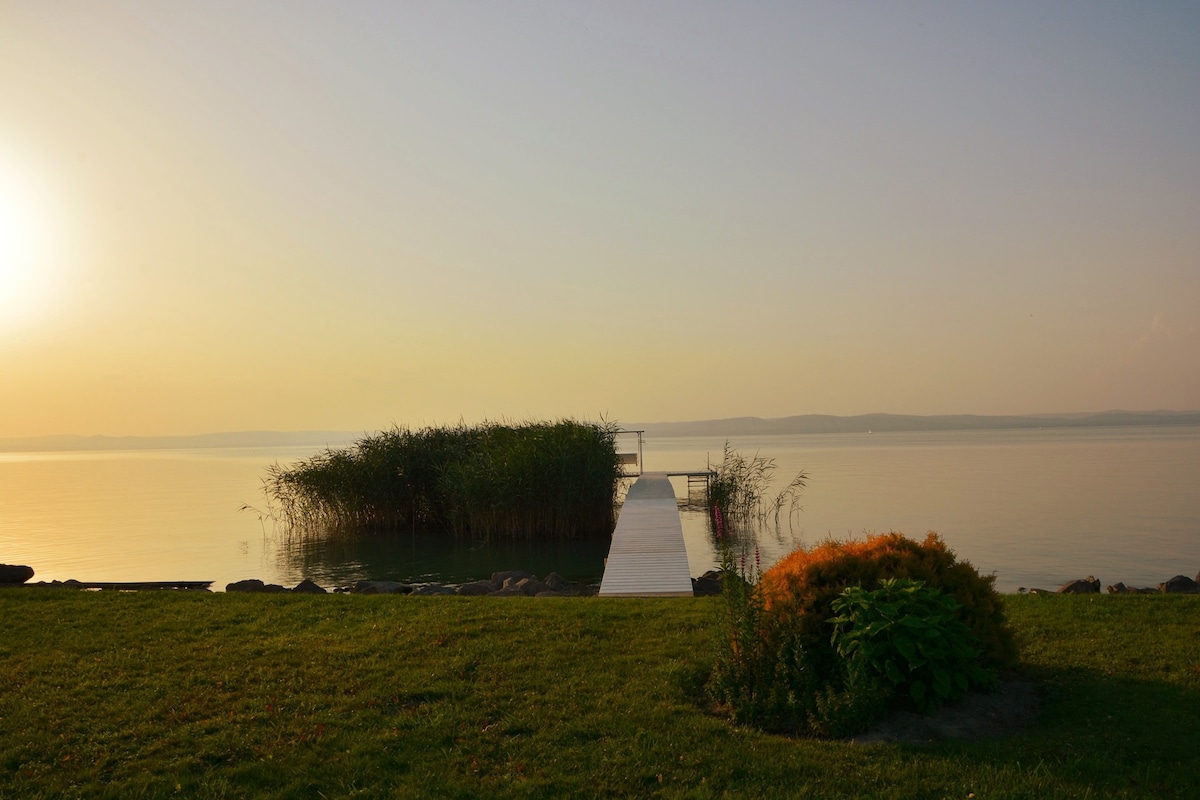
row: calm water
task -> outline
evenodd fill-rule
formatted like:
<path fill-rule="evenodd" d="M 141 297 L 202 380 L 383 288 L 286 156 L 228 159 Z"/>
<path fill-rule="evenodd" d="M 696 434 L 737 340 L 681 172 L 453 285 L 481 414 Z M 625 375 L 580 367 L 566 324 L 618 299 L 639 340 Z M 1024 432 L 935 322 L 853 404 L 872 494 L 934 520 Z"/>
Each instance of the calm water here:
<path fill-rule="evenodd" d="M 1180 573 L 1194 576 L 1200 563 L 1200 427 L 733 437 L 730 444 L 745 453 L 775 458 L 781 483 L 803 468 L 811 477 L 800 514 L 759 538 L 764 567 L 797 544 L 893 530 L 916 536 L 935 529 L 962 558 L 995 575 L 1003 592 L 1022 586 L 1053 587 L 1068 579 L 1093 574 L 1105 581 L 1148 586 Z M 501 568 L 520 568 L 543 574 L 553 569 L 575 579 L 599 576 L 607 544 L 437 548 L 409 536 L 325 542 L 294 542 L 242 505 L 264 506 L 260 485 L 266 465 L 311 456 L 314 448 L 228 449 L 87 453 L 0 453 L 0 562 L 29 564 L 38 572 L 33 580 L 76 579 L 88 581 L 213 580 L 215 588 L 246 577 L 292 585 L 307 576 L 328 587 L 370 577 L 416 580 L 468 580 Z M 648 438 L 644 449 L 647 470 L 695 470 L 720 459 L 724 438 Z M 702 512 L 682 511 L 692 574 L 705 572 L 714 563 Z M 686 482 L 677 480 L 678 495 L 686 495 Z"/>

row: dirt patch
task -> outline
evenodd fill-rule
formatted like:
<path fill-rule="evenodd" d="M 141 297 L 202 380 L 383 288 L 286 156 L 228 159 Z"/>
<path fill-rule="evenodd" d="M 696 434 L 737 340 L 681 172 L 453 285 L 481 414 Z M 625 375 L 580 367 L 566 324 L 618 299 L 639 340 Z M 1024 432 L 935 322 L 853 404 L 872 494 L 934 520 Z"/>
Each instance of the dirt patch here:
<path fill-rule="evenodd" d="M 867 744 L 884 742 L 927 743 L 943 739 L 975 740 L 1000 737 L 1020 731 L 1037 717 L 1037 700 L 1035 688 L 1032 683 L 1013 678 L 1002 680 L 996 691 L 988 693 L 972 693 L 956 706 L 943 708 L 929 715 L 899 712 L 878 723 L 865 733 L 850 739 L 854 744 Z"/>

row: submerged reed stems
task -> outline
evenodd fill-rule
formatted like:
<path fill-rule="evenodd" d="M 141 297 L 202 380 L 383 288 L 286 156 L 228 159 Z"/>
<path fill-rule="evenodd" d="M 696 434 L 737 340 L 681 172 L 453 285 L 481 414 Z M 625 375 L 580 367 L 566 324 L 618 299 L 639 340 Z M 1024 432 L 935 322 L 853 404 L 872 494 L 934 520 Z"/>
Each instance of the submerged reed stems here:
<path fill-rule="evenodd" d="M 442 531 L 474 538 L 576 538 L 611 534 L 615 521 L 614 501 L 622 473 L 615 442 L 617 430 L 613 425 L 567 421 L 518 424 L 485 423 L 477 426 L 433 427 L 417 430 L 395 428 L 365 437 L 350 447 L 326 451 L 291 466 L 270 466 L 264 487 L 284 522 L 293 529 L 322 530 L 385 528 Z"/>

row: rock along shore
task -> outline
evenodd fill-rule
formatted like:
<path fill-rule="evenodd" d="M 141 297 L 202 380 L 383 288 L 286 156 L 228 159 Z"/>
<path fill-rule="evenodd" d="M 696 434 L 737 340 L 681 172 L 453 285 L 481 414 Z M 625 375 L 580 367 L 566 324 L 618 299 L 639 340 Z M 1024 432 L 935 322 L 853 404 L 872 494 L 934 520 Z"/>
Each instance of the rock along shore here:
<path fill-rule="evenodd" d="M 360 580 L 353 585 L 333 588 L 332 594 L 394 594 L 418 596 L 474 596 L 589 597 L 598 594 L 599 584 L 572 582 L 553 571 L 542 580 L 530 573 L 515 570 L 495 572 L 489 579 L 460 584 L 411 583 L 386 580 Z M 211 581 L 140 582 L 135 583 L 60 581 L 29 583 L 35 572 L 30 566 L 0 564 L 0 587 L 40 587 L 128 591 L 163 590 L 210 591 Z M 1194 579 L 1179 574 L 1153 587 L 1132 587 L 1120 582 L 1107 586 L 1107 593 L 1115 594 L 1200 594 L 1200 572 Z M 292 588 L 253 579 L 226 584 L 225 591 L 233 593 L 272 593 L 329 594 L 330 590 L 307 578 Z M 1092 575 L 1086 578 L 1068 581 L 1055 590 L 1020 587 L 1019 594 L 1100 594 L 1101 582 Z M 691 579 L 695 596 L 708 596 L 721 594 L 721 573 L 711 569 L 700 577 Z"/>
<path fill-rule="evenodd" d="M 569 597 L 592 596 L 598 592 L 598 585 L 572 582 L 553 571 L 542 580 L 530 573 L 518 571 L 494 572 L 490 579 L 455 585 L 409 583 L 384 580 L 360 580 L 352 586 L 334 588 L 333 593 L 366 594 L 396 594 L 418 596 L 492 596 Z M 272 593 L 302 593 L 325 594 L 329 591 L 307 579 L 291 589 L 275 584 L 265 584 L 259 580 L 246 580 L 228 584 L 225 592 Z"/>
<path fill-rule="evenodd" d="M 1112 594 L 1200 594 L 1200 572 L 1194 580 L 1183 575 L 1177 575 L 1153 587 L 1130 587 L 1121 582 L 1107 586 L 1107 593 Z M 1101 582 L 1092 575 L 1086 578 L 1069 581 L 1055 590 L 1051 590 L 1021 587 L 1017 592 L 1023 594 L 1100 594 Z"/>

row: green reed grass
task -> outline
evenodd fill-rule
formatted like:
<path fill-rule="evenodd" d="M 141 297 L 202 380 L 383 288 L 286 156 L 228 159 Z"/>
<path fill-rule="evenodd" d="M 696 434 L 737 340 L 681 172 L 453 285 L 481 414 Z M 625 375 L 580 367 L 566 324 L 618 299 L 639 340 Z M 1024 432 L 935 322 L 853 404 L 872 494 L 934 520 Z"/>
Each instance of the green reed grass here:
<path fill-rule="evenodd" d="M 613 425 L 567 420 L 518 424 L 485 423 L 477 426 L 433 427 L 416 430 L 397 428 L 367 436 L 348 448 L 330 449 L 291 466 L 272 465 L 264 486 L 278 516 L 293 530 L 357 530 L 368 528 L 439 530 L 474 538 L 574 538 L 610 534 L 615 521 L 614 502 L 622 473 L 615 442 L 617 429 Z"/>
<path fill-rule="evenodd" d="M 710 509 L 717 507 L 722 510 L 725 524 L 737 532 L 755 522 L 762 524 L 771 516 L 777 528 L 784 508 L 788 509 L 789 517 L 798 511 L 800 495 L 807 484 L 808 475 L 802 470 L 771 499 L 768 494 L 776 468 L 775 460 L 757 455 L 748 458 L 725 442 L 723 458 L 708 486 L 708 504 Z"/>

